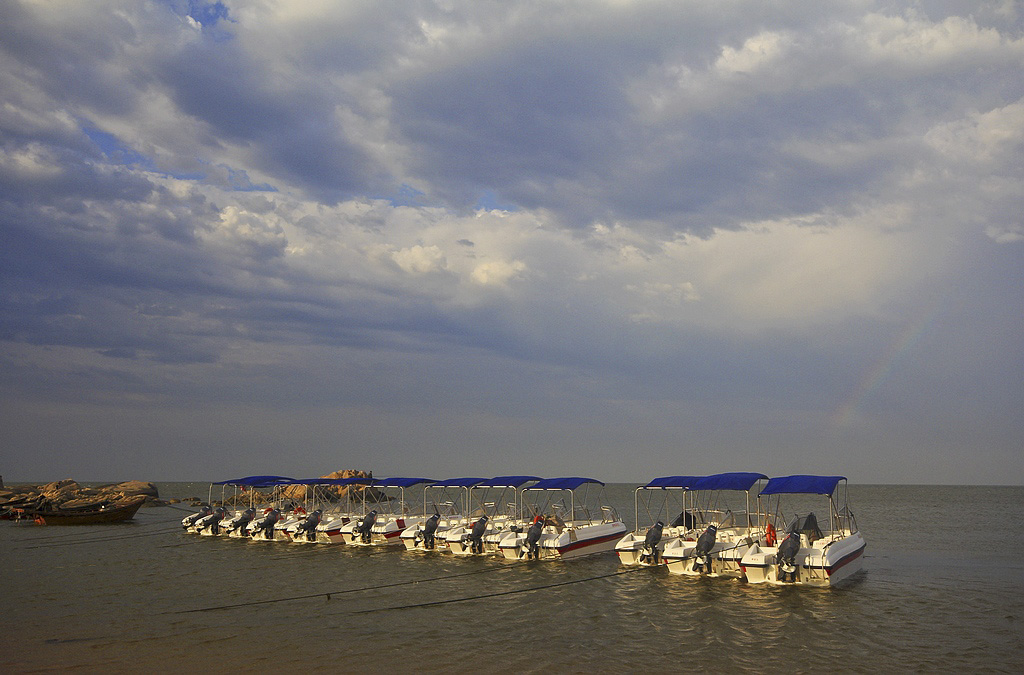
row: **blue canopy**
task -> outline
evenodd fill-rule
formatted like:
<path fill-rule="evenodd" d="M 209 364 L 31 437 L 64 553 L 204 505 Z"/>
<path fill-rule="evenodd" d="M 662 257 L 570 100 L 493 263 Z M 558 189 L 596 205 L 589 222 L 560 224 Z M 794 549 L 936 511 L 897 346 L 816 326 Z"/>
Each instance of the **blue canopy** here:
<path fill-rule="evenodd" d="M 697 490 L 735 490 L 748 491 L 758 480 L 767 479 L 769 477 L 761 473 L 743 472 L 730 472 L 711 475 L 699 479 L 694 487 Z"/>
<path fill-rule="evenodd" d="M 604 483 L 595 479 L 579 477 L 561 477 L 555 478 L 543 479 L 527 489 L 532 490 L 574 490 L 584 484 L 593 483 L 604 486 Z"/>
<path fill-rule="evenodd" d="M 454 478 L 446 479 L 434 482 L 427 487 L 472 487 L 484 482 L 487 479 L 483 478 L 467 478 Z"/>
<path fill-rule="evenodd" d="M 405 477 L 391 477 L 393 478 L 382 479 L 373 481 L 372 485 L 376 487 L 393 488 L 405 488 L 424 483 L 435 483 L 433 479 Z"/>
<path fill-rule="evenodd" d="M 677 488 L 692 489 L 694 485 L 701 478 L 696 476 L 666 476 L 653 479 L 648 484 L 642 487 L 652 489 L 659 488 L 663 489 L 668 488 Z"/>
<path fill-rule="evenodd" d="M 526 483 L 532 481 L 539 481 L 543 479 L 535 476 L 519 475 L 513 475 L 511 476 L 497 476 L 486 481 L 474 487 L 486 488 L 499 487 L 510 487 L 517 488 Z"/>
<path fill-rule="evenodd" d="M 842 476 L 793 475 L 782 477 L 774 477 L 770 479 L 765 487 L 760 493 L 761 495 L 782 494 L 813 494 L 832 495 L 839 481 L 847 479 Z"/>
<path fill-rule="evenodd" d="M 272 485 L 293 483 L 294 479 L 287 477 L 271 475 L 259 475 L 227 480 L 213 483 L 215 485 L 234 485 L 252 487 L 266 487 Z"/>

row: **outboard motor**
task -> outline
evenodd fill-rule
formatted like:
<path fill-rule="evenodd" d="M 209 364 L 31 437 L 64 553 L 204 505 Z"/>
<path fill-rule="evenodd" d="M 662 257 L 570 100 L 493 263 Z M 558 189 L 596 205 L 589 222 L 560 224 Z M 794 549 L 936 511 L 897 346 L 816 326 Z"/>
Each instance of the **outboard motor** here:
<path fill-rule="evenodd" d="M 195 521 L 193 528 L 197 532 L 199 532 L 209 525 L 215 518 L 215 514 L 211 512 Z"/>
<path fill-rule="evenodd" d="M 209 528 L 213 534 L 219 534 L 219 523 L 223 518 L 226 512 L 222 506 L 218 506 L 209 514 L 199 519 L 194 525 L 195 531 L 200 532 Z"/>
<path fill-rule="evenodd" d="M 640 557 L 640 562 L 647 562 L 654 565 L 658 564 L 659 551 L 657 547 L 662 537 L 664 525 L 663 521 L 657 521 L 646 533 L 644 544 Z"/>
<path fill-rule="evenodd" d="M 211 506 L 203 504 L 198 512 L 185 517 L 181 520 L 182 525 L 186 530 L 195 525 L 197 521 L 212 513 Z"/>
<path fill-rule="evenodd" d="M 717 527 L 714 525 L 710 525 L 699 538 L 694 550 L 694 558 L 693 571 L 699 571 L 703 574 L 710 573 L 712 568 L 711 552 L 715 545 L 717 537 Z"/>
<path fill-rule="evenodd" d="M 307 541 L 315 541 L 316 537 L 316 527 L 320 524 L 322 517 L 322 510 L 317 509 L 307 515 L 296 527 L 295 537 L 297 538 L 302 535 L 305 535 Z"/>
<path fill-rule="evenodd" d="M 469 535 L 470 548 L 470 552 L 474 554 L 483 554 L 483 537 L 487 527 L 488 519 L 488 515 L 484 515 L 475 522 Z"/>
<path fill-rule="evenodd" d="M 541 536 L 545 522 L 544 516 L 537 516 L 527 532 L 525 541 L 518 557 L 522 558 L 525 555 L 529 559 L 537 559 L 539 556 L 539 540 Z"/>
<path fill-rule="evenodd" d="M 244 531 L 245 526 L 249 524 L 253 519 L 255 515 L 255 509 L 251 508 L 248 508 L 230 520 L 225 524 L 228 534 L 229 534 L 239 531 L 240 529 Z"/>
<path fill-rule="evenodd" d="M 440 516 L 439 513 L 436 512 L 427 519 L 422 528 L 416 535 L 422 537 L 424 550 L 433 550 L 435 546 L 435 535 Z"/>
<path fill-rule="evenodd" d="M 273 539 L 274 535 L 274 526 L 280 518 L 280 511 L 277 509 L 271 509 L 265 516 L 254 523 L 252 529 L 252 536 L 255 540 L 261 533 L 265 539 Z"/>
<path fill-rule="evenodd" d="M 779 581 L 791 581 L 795 582 L 797 579 L 797 572 L 796 557 L 799 552 L 801 546 L 800 541 L 800 534 L 796 531 L 791 531 L 783 541 L 779 544 L 777 554 L 778 569 L 777 576 Z"/>
<path fill-rule="evenodd" d="M 371 510 L 360 522 L 353 530 L 353 535 L 358 535 L 363 543 L 370 543 L 372 530 L 375 523 L 377 514 L 376 510 Z"/>

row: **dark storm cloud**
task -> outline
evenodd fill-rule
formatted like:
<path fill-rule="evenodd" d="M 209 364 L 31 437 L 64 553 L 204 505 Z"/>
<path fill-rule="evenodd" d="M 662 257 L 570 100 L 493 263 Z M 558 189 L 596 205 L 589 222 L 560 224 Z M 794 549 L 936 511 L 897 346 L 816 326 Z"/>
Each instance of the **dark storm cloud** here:
<path fill-rule="evenodd" d="M 272 76 L 258 67 L 249 54 L 241 52 L 236 41 L 220 42 L 204 40 L 173 54 L 157 66 L 157 76 L 181 111 L 210 125 L 214 136 L 229 142 L 254 148 L 258 168 L 307 189 L 315 197 L 328 202 L 346 198 L 373 188 L 374 170 L 362 153 L 344 140 L 334 115 L 336 102 L 322 92 L 316 79 L 297 78 L 273 89 L 269 86 Z"/>
<path fill-rule="evenodd" d="M 574 471 L 583 463 L 613 481 L 700 470 L 857 471 L 868 480 L 890 479 L 889 458 L 902 451 L 941 481 L 951 467 L 979 456 L 976 481 L 1020 475 L 1019 440 L 1022 241 L 1020 157 L 1024 149 L 1021 17 L 1012 5 L 980 2 L 968 16 L 953 4 L 792 3 L 783 8 L 741 0 L 717 3 L 350 2 L 341 4 L 149 2 L 65 5 L 60 13 L 16 1 L 0 7 L 0 385 L 5 443 L 46 465 L 104 466 L 89 459 L 144 437 L 137 467 L 176 471 L 160 458 L 192 452 L 189 475 L 299 455 L 311 469 L 335 470 L 339 446 L 353 459 L 415 472 L 429 454 L 440 472 Z M 214 460 L 194 451 L 204 446 L 233 449 Z"/>

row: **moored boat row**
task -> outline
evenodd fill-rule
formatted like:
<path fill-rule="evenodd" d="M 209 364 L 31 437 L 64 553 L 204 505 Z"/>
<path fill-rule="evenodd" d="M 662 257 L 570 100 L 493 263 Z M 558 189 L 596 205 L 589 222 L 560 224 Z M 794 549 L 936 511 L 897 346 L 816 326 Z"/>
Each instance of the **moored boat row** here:
<path fill-rule="evenodd" d="M 451 553 L 457 556 L 497 556 L 510 560 L 568 559 L 614 550 L 623 565 L 663 565 L 673 574 L 744 579 L 750 583 L 833 586 L 861 569 L 865 543 L 847 503 L 845 477 L 800 475 L 772 478 L 760 473 L 734 472 L 703 476 L 665 476 L 635 488 L 635 530 L 631 532 L 604 498 L 604 482 L 584 477 L 541 478 L 527 475 L 435 480 L 417 477 L 292 479 L 280 476 L 253 476 L 211 484 L 236 490 L 235 497 L 181 520 L 186 530 L 209 536 L 245 537 L 255 541 L 280 541 L 378 547 L 395 546 L 412 553 Z M 829 517 L 817 517 L 807 504 L 806 497 L 822 498 Z M 421 490 L 422 500 L 408 491 Z"/>
<path fill-rule="evenodd" d="M 788 584 L 830 587 L 840 583 L 862 568 L 866 543 L 849 506 L 846 477 L 798 475 L 770 478 L 763 474 L 735 472 L 703 476 L 670 476 L 655 479 L 636 490 L 636 530 L 622 538 L 614 548 L 625 565 L 665 565 L 671 573 L 693 576 L 737 578 L 752 583 Z M 827 520 L 816 517 L 810 498 L 816 497 L 829 515 Z M 677 501 L 681 506 L 680 515 L 667 527 L 660 516 L 674 512 Z M 642 530 L 641 503 L 650 525 Z M 661 505 L 652 513 L 655 494 L 661 497 Z M 751 504 L 751 495 L 756 495 L 755 505 Z"/>
<path fill-rule="evenodd" d="M 222 505 L 206 507 L 181 521 L 187 531 L 209 536 L 247 537 L 253 540 L 332 543 L 360 546 L 402 545 L 406 551 L 451 552 L 456 555 L 496 555 L 510 559 L 572 558 L 610 550 L 627 529 L 613 507 L 603 503 L 603 482 L 591 478 L 571 477 L 544 479 L 534 476 L 507 476 L 437 480 L 407 477 L 298 480 L 280 476 L 251 476 L 212 484 L 239 489 L 250 495 L 249 505 L 231 512 Z M 327 500 L 317 498 L 317 488 L 347 486 L 347 500 L 326 510 Z M 285 487 L 307 485 L 307 498 L 300 503 L 284 497 Z M 416 504 L 406 492 L 419 486 L 423 489 L 422 505 Z M 266 503 L 255 503 L 257 493 L 267 499 Z M 256 488 L 271 489 L 269 494 L 256 492 Z"/>

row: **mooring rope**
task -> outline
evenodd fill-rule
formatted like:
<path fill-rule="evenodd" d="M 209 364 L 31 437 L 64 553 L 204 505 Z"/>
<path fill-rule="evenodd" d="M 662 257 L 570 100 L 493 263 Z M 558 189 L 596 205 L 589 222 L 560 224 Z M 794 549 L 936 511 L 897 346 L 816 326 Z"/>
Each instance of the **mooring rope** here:
<path fill-rule="evenodd" d="M 363 614 L 420 608 L 505 596 L 542 590 L 558 587 L 610 578 L 638 571 L 646 567 L 638 566 L 601 575 L 552 583 L 543 585 L 464 597 L 418 603 L 407 605 L 359 610 L 350 613 L 354 614 Z"/>
<path fill-rule="evenodd" d="M 47 548 L 84 544 L 97 543 L 139 538 L 162 535 L 176 531 L 180 531 L 180 526 L 158 531 L 151 532 L 128 534 L 117 536 L 113 536 L 97 537 L 89 539 L 82 539 L 71 541 L 62 541 L 32 545 L 20 547 L 26 550 L 30 549 Z"/>
<path fill-rule="evenodd" d="M 326 592 L 321 592 L 302 595 L 252 601 L 209 607 L 165 612 L 165 614 L 182 614 L 206 612 L 233 609 L 251 606 L 325 597 L 329 601 L 333 595 L 341 595 L 395 587 L 457 578 L 496 571 L 506 570 L 529 561 L 516 561 L 510 564 L 493 566 L 483 569 L 440 576 L 402 581 L 398 582 Z"/>
<path fill-rule="evenodd" d="M 193 513 L 199 512 L 192 509 L 180 507 L 168 503 L 161 506 L 168 508 L 186 512 Z"/>
<path fill-rule="evenodd" d="M 106 537 L 114 534 L 109 529 L 105 532 L 99 532 L 94 529 L 82 528 L 82 526 L 44 526 L 48 531 L 61 530 L 59 533 L 36 536 L 18 543 L 30 544 L 58 540 L 62 543 L 66 542 L 75 543 L 82 540 L 89 540 L 95 536 Z M 132 530 L 153 525 L 165 525 L 177 521 L 169 520 L 162 520 L 148 523 L 130 523 L 102 524 L 97 526 L 102 528 L 127 527 Z M 37 526 L 33 523 L 26 521 L 16 527 L 27 527 L 37 532 Z M 78 531 L 68 531 L 69 527 Z"/>

